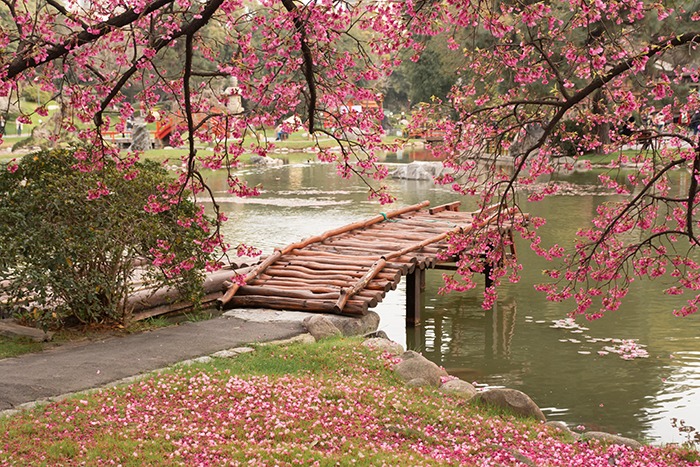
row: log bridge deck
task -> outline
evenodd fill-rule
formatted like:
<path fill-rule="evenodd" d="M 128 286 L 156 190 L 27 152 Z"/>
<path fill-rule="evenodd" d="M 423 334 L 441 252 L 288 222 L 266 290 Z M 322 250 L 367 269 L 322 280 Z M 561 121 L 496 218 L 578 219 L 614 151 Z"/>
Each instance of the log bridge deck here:
<path fill-rule="evenodd" d="M 407 325 L 416 325 L 420 320 L 420 294 L 425 284 L 425 270 L 429 268 L 449 268 L 445 263 L 454 262 L 455 258 L 445 261 L 438 260 L 438 253 L 447 247 L 446 239 L 451 234 L 468 232 L 477 228 L 499 228 L 493 223 L 497 215 L 496 207 L 487 208 L 476 221 L 478 212 L 459 212 L 459 201 L 429 209 L 429 201 L 424 202 L 329 231 L 277 250 L 258 264 L 237 271 L 238 280 L 218 299 L 220 306 L 227 308 L 267 308 L 292 311 L 320 312 L 351 315 L 362 315 L 381 301 L 388 291 L 395 289 L 403 276 L 407 277 L 406 293 Z M 506 253 L 515 256 L 515 250 L 512 241 Z M 489 284 L 488 269 L 485 267 L 486 283 Z M 506 234 L 512 236 L 510 229 L 506 227 Z"/>

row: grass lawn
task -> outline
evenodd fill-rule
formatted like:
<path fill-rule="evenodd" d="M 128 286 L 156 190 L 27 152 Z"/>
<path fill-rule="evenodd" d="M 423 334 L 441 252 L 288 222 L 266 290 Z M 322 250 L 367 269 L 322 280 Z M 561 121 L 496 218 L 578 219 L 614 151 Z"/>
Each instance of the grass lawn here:
<path fill-rule="evenodd" d="M 27 338 L 23 338 L 0 336 L 0 359 L 5 358 L 12 357 L 27 353 L 36 352 L 43 350 L 45 346 L 45 344 L 41 342 L 36 342 Z"/>
<path fill-rule="evenodd" d="M 174 368 L 126 386 L 104 389 L 47 405 L 0 420 L 0 465 L 283 465 L 486 465 L 609 466 L 612 458 L 616 466 L 672 466 L 697 465 L 698 452 L 681 448 L 644 447 L 638 450 L 598 444 L 577 443 L 570 437 L 532 420 L 525 420 L 427 388 L 407 388 L 390 369 L 392 358 L 367 349 L 355 339 L 333 339 L 314 344 L 295 344 L 289 347 L 259 346 L 255 352 L 232 359 L 215 359 L 209 363 Z"/>
<path fill-rule="evenodd" d="M 641 157 L 642 160 L 648 159 L 654 157 L 654 152 L 651 150 L 641 150 L 627 149 L 625 150 L 617 151 L 612 153 L 603 155 L 599 154 L 590 153 L 579 156 L 578 160 L 586 160 L 591 161 L 592 164 L 601 165 L 607 165 L 614 161 L 617 161 L 621 156 L 626 157 L 629 161 Z"/>

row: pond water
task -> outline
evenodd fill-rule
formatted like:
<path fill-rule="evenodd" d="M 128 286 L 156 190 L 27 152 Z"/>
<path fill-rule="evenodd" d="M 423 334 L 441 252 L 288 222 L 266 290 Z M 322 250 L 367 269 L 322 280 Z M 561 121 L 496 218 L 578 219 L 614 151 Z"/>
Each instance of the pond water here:
<path fill-rule="evenodd" d="M 532 287 L 543 280 L 542 270 L 553 266 L 535 255 L 524 244 L 517 251 L 524 268 L 520 283 L 500 286 L 496 307 L 485 312 L 481 307 L 481 289 L 459 294 L 438 295 L 442 271 L 428 271 L 421 327 L 405 328 L 405 291 L 402 284 L 374 309 L 382 317 L 380 326 L 392 339 L 420 352 L 455 376 L 482 386 L 518 388 L 531 396 L 550 420 L 561 420 L 573 427 L 583 425 L 588 430 L 602 430 L 656 443 L 700 441 L 696 428 L 700 430 L 700 316 L 677 318 L 671 312 L 683 299 L 661 294 L 665 284 L 653 282 L 636 283 L 622 308 L 595 322 L 577 321 L 577 327 L 559 328 L 553 323 L 566 317 L 570 304 L 550 303 Z M 265 253 L 312 235 L 392 209 L 367 201 L 367 188 L 356 180 L 344 180 L 336 176 L 332 165 L 302 164 L 270 168 L 243 168 L 239 173 L 252 184 L 261 184 L 263 191 L 259 198 L 239 199 L 226 194 L 223 174 L 213 174 L 210 181 L 229 220 L 224 227 L 227 238 L 232 244 L 240 242 L 258 246 Z M 609 197 L 579 194 L 553 197 L 526 208 L 531 214 L 546 216 L 549 222 L 540 230 L 545 244 L 570 242 L 576 229 L 589 223 L 597 206 Z M 428 200 L 433 206 L 459 199 L 455 194 L 428 181 L 388 180 L 388 184 L 399 198 L 398 207 Z M 623 359 L 616 353 L 598 354 L 621 343 L 612 339 L 633 339 L 648 352 L 648 358 Z M 596 183 L 594 173 L 577 173 L 563 178 L 582 189 Z M 685 183 L 686 172 L 678 172 L 679 184 Z M 463 199 L 463 211 L 475 208 Z"/>

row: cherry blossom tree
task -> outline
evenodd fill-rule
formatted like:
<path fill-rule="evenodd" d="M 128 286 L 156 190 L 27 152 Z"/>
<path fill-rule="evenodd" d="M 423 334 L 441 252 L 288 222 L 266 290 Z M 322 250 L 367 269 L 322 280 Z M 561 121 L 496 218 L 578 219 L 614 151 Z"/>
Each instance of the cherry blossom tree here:
<path fill-rule="evenodd" d="M 576 299 L 577 311 L 593 318 L 618 307 L 634 277 L 671 275 L 679 284 L 666 290 L 668 294 L 690 293 L 688 305 L 676 313 L 684 315 L 697 311 L 700 265 L 695 260 L 700 149 L 697 138 L 675 119 L 676 114 L 690 116 L 700 108 L 698 92 L 689 92 L 687 82 L 698 82 L 698 69 L 690 66 L 700 35 L 696 1 L 570 0 L 564 2 L 451 0 L 434 1 L 232 0 L 4 0 L 0 5 L 0 96 L 16 102 L 24 85 L 35 84 L 61 104 L 60 134 L 75 134 L 94 149 L 81 152 L 75 168 L 88 171 L 107 158 L 117 159 L 126 176 L 134 176 L 132 166 L 139 152 L 120 153 L 104 138 L 108 131 L 123 131 L 128 119 L 140 113 L 149 122 L 166 102 L 177 123 L 169 141 L 189 148 L 181 177 L 150 202 L 147 210 L 167 209 L 186 190 L 199 195 L 209 190 L 198 168 L 233 168 L 244 150 L 265 154 L 271 147 L 260 131 L 284 121 L 287 131 L 303 125 L 313 138 L 323 134 L 336 139 L 342 150 L 336 154 L 318 148 L 318 159 L 336 162 L 341 176 L 360 176 L 369 183 L 371 196 L 387 203 L 393 199 L 380 184 L 387 170 L 378 164 L 376 150 L 381 147 L 381 111 L 359 114 L 347 110 L 348 101 L 377 100 L 378 84 L 404 59 L 419 60 L 424 37 L 440 38 L 451 52 L 461 52 L 464 58 L 447 101 L 435 101 L 413 120 L 416 126 L 432 125 L 445 133 L 444 143 L 432 148 L 452 171 L 438 180 L 464 196 L 478 196 L 483 206 L 496 203 L 495 220 L 520 232 L 543 257 L 566 260 L 565 271 L 551 270 L 555 283 L 543 287 L 551 300 Z M 640 167 L 623 181 L 607 174 L 601 182 L 621 195 L 621 201 L 602 206 L 592 227 L 581 231 L 575 251 L 568 255 L 560 246 L 543 247 L 536 231 L 546 220 L 533 217 L 527 226 L 519 220 L 523 205 L 557 192 L 558 185 L 541 179 L 575 163 L 575 157 L 587 152 L 610 153 L 644 139 L 652 150 L 620 154 L 610 171 L 632 161 Z M 503 229 L 483 229 L 453 238 L 449 254 L 460 254 L 459 275 L 447 277 L 446 289 L 461 290 L 475 286 L 472 275 L 483 270 L 484 252 L 494 283 L 486 292 L 485 306 L 492 304 L 500 280 L 516 280 L 519 266 L 505 254 L 511 241 Z M 681 195 L 674 195 L 667 180 L 671 170 L 690 170 L 690 182 Z M 666 124 L 643 132 L 629 123 L 654 112 Z M 229 189 L 240 197 L 256 194 L 230 171 Z M 48 114 L 46 106 L 20 117 L 24 123 Z M 203 248 L 227 247 L 217 231 Z M 563 147 L 573 148 L 574 160 L 564 159 Z M 212 152 L 197 151 L 198 142 L 212 145 Z M 509 170 L 498 164 L 504 159 L 513 160 Z"/>
<path fill-rule="evenodd" d="M 186 170 L 171 186 L 161 188 L 161 196 L 152 198 L 147 210 L 154 212 L 169 208 L 185 192 L 201 196 L 210 195 L 220 221 L 224 219 L 199 169 L 229 169 L 229 191 L 239 196 L 255 195 L 258 189 L 246 185 L 234 172 L 239 156 L 247 150 L 263 155 L 272 147 L 262 131 L 281 123 L 288 132 L 305 127 L 312 137 L 327 136 L 337 139 L 342 151 L 336 154 L 319 150 L 319 159 L 336 162 L 341 176 L 357 175 L 368 181 L 382 179 L 387 170 L 377 164 L 376 150 L 381 144 L 381 110 L 359 114 L 348 110 L 349 101 L 377 100 L 377 91 L 371 87 L 394 63 L 391 52 L 413 44 L 410 35 L 401 35 L 401 4 L 373 2 L 266 0 L 253 2 L 240 0 L 7 0 L 0 3 L 0 97 L 17 109 L 23 87 L 36 85 L 60 104 L 60 112 L 52 117 L 59 129 L 50 138 L 56 144 L 68 134 L 88 143 L 91 149 L 77 152 L 76 170 L 90 171 L 109 159 L 116 159 L 127 177 L 135 176 L 133 164 L 141 155 L 137 150 L 124 153 L 109 143 L 108 132 L 124 132 L 128 121 L 139 116 L 149 123 L 165 113 L 176 122 L 168 143 L 189 148 L 182 162 Z M 18 119 L 27 124 L 49 115 L 46 104 L 29 113 L 25 108 Z M 371 197 L 387 202 L 392 199 L 382 186 L 369 183 Z M 216 230 L 203 249 L 229 248 Z M 198 150 L 199 145 L 209 145 L 214 151 Z M 239 252 L 251 251 L 243 245 Z"/>
<path fill-rule="evenodd" d="M 441 120 L 438 125 L 446 132 L 445 143 L 432 148 L 454 172 L 439 180 L 466 195 L 480 195 L 482 204 L 500 203 L 500 223 L 512 221 L 539 255 L 565 263 L 565 268 L 548 271 L 553 281 L 540 287 L 553 300 L 575 299 L 575 312 L 592 319 L 617 308 L 634 278 L 669 276 L 678 282 L 665 291 L 669 294 L 689 293 L 687 305 L 675 313 L 686 316 L 698 310 L 700 281 L 700 265 L 696 260 L 700 167 L 700 145 L 696 132 L 688 128 L 689 118 L 700 110 L 700 95 L 688 85 L 698 83 L 697 50 L 700 34 L 697 2 L 651 2 L 634 0 L 594 1 L 573 0 L 562 2 L 446 2 L 415 13 L 426 35 L 451 33 L 445 47 L 464 52 L 464 61 L 447 102 L 436 102 L 426 113 L 458 116 Z M 601 177 L 601 184 L 620 196 L 618 201 L 600 206 L 592 226 L 580 230 L 573 253 L 557 245 L 543 246 L 536 232 L 545 219 L 532 219 L 529 228 L 517 223 L 513 215 L 522 209 L 523 201 L 534 202 L 557 192 L 560 187 L 552 177 L 560 169 L 571 169 L 583 153 L 619 154 Z M 475 252 L 488 251 L 495 285 L 510 272 L 512 280 L 517 280 L 518 265 L 502 254 L 510 239 L 498 232 L 481 232 Z M 445 288 L 459 290 L 474 287 L 473 272 L 482 270 L 476 255 L 463 255 L 458 276 L 449 278 Z M 669 183 L 670 173 L 678 169 L 690 171 L 690 181 L 679 195 Z M 474 240 L 474 236 L 453 239 L 453 252 L 463 251 Z M 663 124 L 643 129 L 640 123 L 654 114 Z M 619 176 L 622 165 L 633 163 L 638 169 Z M 495 288 L 487 289 L 485 305 L 489 307 L 495 296 Z M 501 169 L 497 162 L 512 159 L 512 169 Z M 565 158 L 564 146 L 573 147 L 573 158 Z M 623 152 L 623 147 L 637 150 Z"/>

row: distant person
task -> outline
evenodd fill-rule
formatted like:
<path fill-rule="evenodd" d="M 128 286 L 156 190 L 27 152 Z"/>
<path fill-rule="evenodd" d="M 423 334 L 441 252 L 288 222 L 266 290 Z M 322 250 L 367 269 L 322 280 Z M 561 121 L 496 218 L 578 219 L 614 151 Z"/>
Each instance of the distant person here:
<path fill-rule="evenodd" d="M 663 113 L 664 112 L 657 112 L 653 117 L 653 123 L 656 128 L 659 132 L 663 131 L 665 124 L 665 117 Z"/>
<path fill-rule="evenodd" d="M 700 131 L 700 111 L 696 111 L 691 118 L 689 124 L 689 126 L 694 136 L 697 136 Z"/>
<path fill-rule="evenodd" d="M 620 131 L 620 134 L 624 136 L 630 136 L 634 133 L 636 120 L 634 116 L 630 116 L 625 124 Z"/>
<path fill-rule="evenodd" d="M 19 117 L 16 120 L 16 131 L 18 136 L 21 136 L 23 127 L 22 123 Z"/>
<path fill-rule="evenodd" d="M 5 133 L 6 121 L 4 117 L 5 116 L 0 115 L 0 136 L 4 135 Z"/>
<path fill-rule="evenodd" d="M 282 140 L 282 136 L 283 132 L 282 133 L 281 125 L 278 125 L 275 130 L 275 132 L 276 136 L 275 141 L 279 141 Z"/>

